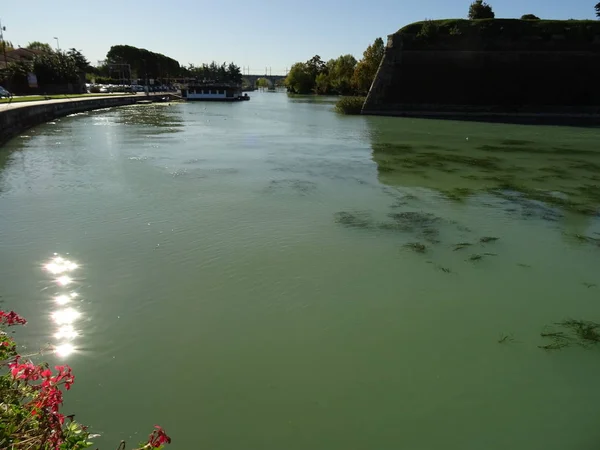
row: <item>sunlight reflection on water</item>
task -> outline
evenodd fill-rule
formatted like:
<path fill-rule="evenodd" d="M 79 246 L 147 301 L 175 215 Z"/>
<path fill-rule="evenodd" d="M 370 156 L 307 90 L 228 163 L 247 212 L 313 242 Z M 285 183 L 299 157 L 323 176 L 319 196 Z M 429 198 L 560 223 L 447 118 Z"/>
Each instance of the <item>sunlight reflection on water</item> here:
<path fill-rule="evenodd" d="M 55 354 L 65 358 L 77 350 L 72 341 L 80 335 L 74 324 L 81 317 L 81 313 L 70 304 L 78 297 L 78 293 L 74 292 L 57 292 L 53 299 L 55 303 L 59 308 L 51 313 L 51 317 L 57 328 L 53 336 L 58 342 L 53 346 Z M 62 288 L 65 288 L 74 282 L 73 278 L 66 274 L 79 268 L 78 264 L 55 253 L 53 258 L 48 262 L 43 265 L 44 270 L 53 275 L 60 275 L 53 280 Z"/>

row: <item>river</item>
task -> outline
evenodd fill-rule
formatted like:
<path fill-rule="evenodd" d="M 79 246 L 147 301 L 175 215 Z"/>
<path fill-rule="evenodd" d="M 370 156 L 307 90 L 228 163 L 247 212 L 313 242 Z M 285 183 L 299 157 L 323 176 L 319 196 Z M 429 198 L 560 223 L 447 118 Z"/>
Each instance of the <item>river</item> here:
<path fill-rule="evenodd" d="M 92 428 L 100 448 L 114 449 L 122 438 L 132 445 L 144 440 L 154 424 L 161 424 L 173 438 L 172 449 L 340 450 L 379 449 L 584 450 L 600 446 L 600 347 L 581 336 L 582 321 L 600 322 L 600 147 L 600 129 L 528 126 L 336 115 L 331 98 L 289 98 L 283 93 L 254 93 L 250 102 L 138 105 L 83 113 L 37 127 L 0 148 L 0 308 L 14 309 L 30 321 L 18 334 L 30 352 L 50 343 L 59 350 L 50 360 L 70 363 L 77 378 L 64 409 Z"/>

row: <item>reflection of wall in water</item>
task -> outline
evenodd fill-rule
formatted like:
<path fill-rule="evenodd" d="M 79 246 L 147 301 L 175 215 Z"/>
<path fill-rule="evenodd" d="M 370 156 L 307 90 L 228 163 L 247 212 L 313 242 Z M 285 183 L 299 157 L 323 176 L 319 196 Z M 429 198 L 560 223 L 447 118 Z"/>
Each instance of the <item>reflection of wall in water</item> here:
<path fill-rule="evenodd" d="M 412 119 L 367 117 L 366 123 L 370 130 L 372 159 L 376 163 L 378 180 L 385 185 L 397 187 L 430 189 L 444 199 L 458 203 L 464 203 L 476 197 L 481 201 L 496 204 L 525 218 L 539 218 L 550 221 L 561 221 L 577 234 L 584 234 L 594 212 L 600 209 L 600 190 L 595 183 L 600 180 L 600 152 L 584 146 L 565 147 L 551 141 L 552 137 L 542 140 L 539 128 L 530 128 L 531 132 L 525 134 L 535 140 L 506 139 L 518 130 L 523 134 L 527 128 L 519 128 L 509 125 L 472 124 Z M 472 135 L 469 141 L 463 136 L 468 133 Z M 569 136 L 565 135 L 564 140 L 569 141 Z"/>

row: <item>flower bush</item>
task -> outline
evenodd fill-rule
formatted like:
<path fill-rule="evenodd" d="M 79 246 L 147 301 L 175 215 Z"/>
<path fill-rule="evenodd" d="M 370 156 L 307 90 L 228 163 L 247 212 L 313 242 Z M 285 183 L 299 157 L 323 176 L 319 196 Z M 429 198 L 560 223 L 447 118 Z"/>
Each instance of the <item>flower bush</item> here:
<path fill-rule="evenodd" d="M 15 341 L 4 331 L 9 327 L 26 324 L 26 320 L 13 311 L 7 312 L 0 310 L 0 449 L 21 450 L 27 449 L 46 450 L 75 450 L 87 448 L 92 445 L 88 428 L 76 422 L 73 415 L 65 415 L 60 411 L 63 404 L 63 389 L 68 392 L 76 379 L 68 365 L 55 366 L 53 370 L 46 363 L 36 364 L 18 354 Z M 170 438 L 160 426 L 155 426 L 146 443 L 138 450 L 160 449 L 171 442 Z M 126 447 L 123 441 L 118 448 Z"/>

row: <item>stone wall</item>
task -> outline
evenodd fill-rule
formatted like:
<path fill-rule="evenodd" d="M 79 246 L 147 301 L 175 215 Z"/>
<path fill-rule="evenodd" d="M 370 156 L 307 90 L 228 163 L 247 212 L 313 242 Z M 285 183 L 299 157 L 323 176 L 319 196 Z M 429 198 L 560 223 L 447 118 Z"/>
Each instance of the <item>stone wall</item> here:
<path fill-rule="evenodd" d="M 384 57 L 363 108 L 364 114 L 415 115 L 464 113 L 471 114 L 600 114 L 600 89 L 598 82 L 600 71 L 600 31 L 597 27 L 587 31 L 588 35 L 577 34 L 575 38 L 559 34 L 553 34 L 543 38 L 535 35 L 536 29 L 532 29 L 531 33 L 519 36 L 502 34 L 504 28 L 501 21 L 493 21 L 495 28 L 493 37 L 473 31 L 473 22 L 461 21 L 462 26 L 471 26 L 465 32 L 455 36 L 442 34 L 419 38 L 418 33 L 401 31 L 389 37 Z M 514 22 L 524 21 L 503 21 L 514 28 Z"/>

